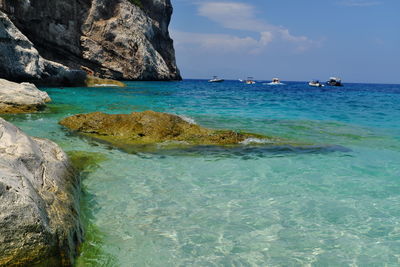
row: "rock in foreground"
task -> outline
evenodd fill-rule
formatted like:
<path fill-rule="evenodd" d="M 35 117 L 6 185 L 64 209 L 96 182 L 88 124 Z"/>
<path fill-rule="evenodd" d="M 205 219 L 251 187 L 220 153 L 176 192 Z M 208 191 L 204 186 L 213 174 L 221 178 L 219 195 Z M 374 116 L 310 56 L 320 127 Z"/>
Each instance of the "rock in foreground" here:
<path fill-rule="evenodd" d="M 11 124 L 0 118 L 0 266 L 72 266 L 77 252 L 77 245 L 81 242 L 82 232 L 79 220 L 79 181 L 73 170 L 65 153 L 54 143 L 48 140 L 29 137 Z"/>
<path fill-rule="evenodd" d="M 191 123 L 176 115 L 151 111 L 145 111 L 143 112 L 134 112 L 130 114 L 106 114 L 101 112 L 97 112 L 86 114 L 79 114 L 63 119 L 60 124 L 72 130 L 91 137 L 105 141 L 118 146 L 123 145 L 146 144 L 160 143 L 170 141 L 182 142 L 192 145 L 232 145 L 241 143 L 250 138 L 268 138 L 256 134 L 240 133 L 227 130 L 214 130 L 205 128 L 195 124 Z"/>
<path fill-rule="evenodd" d="M 28 83 L 23 83 L 19 84 L 2 79 L 0 79 L 0 113 L 26 113 L 38 111 L 44 107 L 46 103 L 51 101 L 51 100 L 47 93 L 39 90 L 35 85 Z"/>

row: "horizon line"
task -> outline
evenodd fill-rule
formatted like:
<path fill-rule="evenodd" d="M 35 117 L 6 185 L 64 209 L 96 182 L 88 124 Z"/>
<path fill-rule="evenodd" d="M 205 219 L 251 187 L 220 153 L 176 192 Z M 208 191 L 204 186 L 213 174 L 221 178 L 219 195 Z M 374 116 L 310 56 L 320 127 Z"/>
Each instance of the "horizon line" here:
<path fill-rule="evenodd" d="M 347 82 L 343 82 L 343 79 L 342 82 L 344 84 L 372 84 L 391 85 L 400 85 L 400 82 L 396 83 L 396 82 L 391 83 L 391 82 L 386 83 L 374 82 L 357 82 L 351 81 Z M 202 80 L 207 81 L 210 79 L 208 78 L 182 78 L 183 82 L 185 80 Z M 283 82 L 303 82 L 307 83 L 311 81 L 312 80 L 302 80 L 304 81 L 296 80 L 280 80 Z M 254 79 L 254 81 L 271 81 L 271 79 Z M 239 79 L 239 78 L 237 79 L 223 79 L 226 81 L 238 81 Z M 324 80 L 319 80 L 322 81 L 326 81 Z M 245 80 L 244 78 L 243 80 Z"/>

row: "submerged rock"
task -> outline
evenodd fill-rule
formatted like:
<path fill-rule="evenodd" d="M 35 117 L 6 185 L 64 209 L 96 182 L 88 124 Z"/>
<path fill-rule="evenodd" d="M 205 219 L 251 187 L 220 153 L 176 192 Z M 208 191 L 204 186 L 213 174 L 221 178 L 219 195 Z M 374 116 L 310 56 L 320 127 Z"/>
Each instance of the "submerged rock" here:
<path fill-rule="evenodd" d="M 82 239 L 82 230 L 79 219 L 79 193 L 80 189 L 79 178 L 73 170 L 66 154 L 54 143 L 48 140 L 30 137 L 11 124 L 0 118 L 0 266 L 72 266 L 77 252 L 77 247 Z"/>
<path fill-rule="evenodd" d="M 35 85 L 28 83 L 23 83 L 19 84 L 2 79 L 0 79 L 0 113 L 26 113 L 38 111 L 44 107 L 46 103 L 51 101 L 51 100 L 47 93 L 39 90 Z"/>
<path fill-rule="evenodd" d="M 63 119 L 60 124 L 70 129 L 79 133 L 105 141 L 118 146 L 124 145 L 147 144 L 161 143 L 170 141 L 192 145 L 232 145 L 241 143 L 248 139 L 253 138 L 275 141 L 280 140 L 276 138 L 271 138 L 255 134 L 243 133 L 227 130 L 214 130 L 205 128 L 187 121 L 176 115 L 151 111 L 145 111 L 143 112 L 134 112 L 130 114 L 107 114 L 100 112 L 76 115 Z"/>
<path fill-rule="evenodd" d="M 85 81 L 85 85 L 88 87 L 126 87 L 126 84 L 122 82 L 114 80 L 108 79 L 103 79 L 92 76 L 88 76 L 86 80 Z"/>
<path fill-rule="evenodd" d="M 75 169 L 79 171 L 81 173 L 87 170 L 91 170 L 97 167 L 99 162 L 100 163 L 104 161 L 108 159 L 107 158 L 104 154 L 96 152 L 79 151 L 73 150 L 75 151 L 68 151 L 67 153 Z"/>

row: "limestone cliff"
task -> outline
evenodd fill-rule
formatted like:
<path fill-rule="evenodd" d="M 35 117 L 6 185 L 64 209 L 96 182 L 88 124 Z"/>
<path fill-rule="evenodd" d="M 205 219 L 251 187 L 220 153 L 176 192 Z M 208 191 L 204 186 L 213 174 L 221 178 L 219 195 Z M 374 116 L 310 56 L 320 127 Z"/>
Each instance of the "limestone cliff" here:
<path fill-rule="evenodd" d="M 70 85 L 83 83 L 87 75 L 81 71 L 76 71 L 68 68 L 62 65 L 45 59 L 39 55 L 39 53 L 32 43 L 10 20 L 7 15 L 0 11 L 0 78 L 6 78 L 18 82 L 28 81 L 38 83 L 43 83 L 49 85 L 57 84 Z"/>
<path fill-rule="evenodd" d="M 131 80 L 176 80 L 181 78 L 175 60 L 175 54 L 172 40 L 169 36 L 168 27 L 172 12 L 172 6 L 170 0 L 140 0 L 136 1 L 120 0 L 55 0 L 51 1 L 33 0 L 0 0 L 0 9 L 16 27 L 26 39 L 24 44 L 17 42 L 21 47 L 37 50 L 39 55 L 47 62 L 56 62 L 65 66 L 69 69 L 84 70 L 90 74 L 104 78 Z M 2 59 L 0 70 L 4 74 L 4 60 L 9 56 L 3 52 L 6 38 L 0 36 L 0 51 Z M 15 80 L 15 76 L 0 74 L 0 77 Z M 18 50 L 13 54 L 18 54 Z"/>

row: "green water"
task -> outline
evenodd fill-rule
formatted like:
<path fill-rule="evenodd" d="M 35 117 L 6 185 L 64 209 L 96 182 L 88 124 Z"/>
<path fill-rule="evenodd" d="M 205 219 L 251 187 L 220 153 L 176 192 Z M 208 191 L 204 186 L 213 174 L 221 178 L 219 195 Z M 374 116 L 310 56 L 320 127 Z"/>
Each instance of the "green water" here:
<path fill-rule="evenodd" d="M 49 88 L 45 89 L 54 100 L 49 109 L 39 114 L 8 116 L 8 119 L 32 135 L 48 138 L 58 143 L 67 151 L 80 151 L 95 152 L 98 162 L 90 165 L 83 173 L 82 215 L 86 229 L 86 238 L 77 266 L 400 266 L 400 86 L 351 84 L 341 88 L 311 89 L 300 83 L 290 83 L 283 87 L 270 87 L 261 84 L 251 87 L 235 82 L 211 85 L 203 81 L 187 81 L 179 83 L 129 83 L 128 88 Z M 100 110 L 111 113 L 125 113 L 147 109 L 184 115 L 207 127 L 222 129 L 233 129 L 283 137 L 288 139 L 317 145 L 316 149 L 303 149 L 288 147 L 276 147 L 268 148 L 247 146 L 231 149 L 209 147 L 166 151 L 161 149 L 150 152 L 139 151 L 129 154 L 106 145 L 70 133 L 57 124 L 60 119 L 73 114 Z"/>

